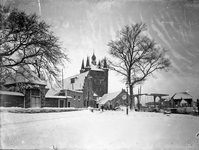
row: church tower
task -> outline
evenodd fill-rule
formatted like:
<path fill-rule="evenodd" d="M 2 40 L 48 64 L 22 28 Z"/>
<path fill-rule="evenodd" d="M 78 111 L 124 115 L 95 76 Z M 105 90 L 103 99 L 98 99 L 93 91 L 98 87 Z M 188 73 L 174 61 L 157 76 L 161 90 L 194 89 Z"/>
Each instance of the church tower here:
<path fill-rule="evenodd" d="M 80 73 L 88 72 L 88 74 L 85 80 L 84 85 L 83 91 L 84 95 L 85 96 L 83 96 L 86 101 L 88 101 L 88 93 L 92 92 L 95 95 L 102 97 L 103 95 L 108 93 L 108 72 L 109 70 L 107 66 L 107 62 L 106 59 L 104 59 L 101 61 L 97 62 L 94 52 L 91 58 L 91 64 L 89 58 L 87 55 L 86 66 L 84 66 L 84 59 L 82 62 Z"/>

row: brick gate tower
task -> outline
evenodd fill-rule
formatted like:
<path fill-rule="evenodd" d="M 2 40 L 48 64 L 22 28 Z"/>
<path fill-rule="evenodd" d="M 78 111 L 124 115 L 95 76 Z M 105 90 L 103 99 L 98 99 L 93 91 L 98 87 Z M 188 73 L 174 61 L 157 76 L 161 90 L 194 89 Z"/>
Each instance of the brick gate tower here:
<path fill-rule="evenodd" d="M 106 59 L 103 59 L 103 61 L 98 61 L 98 63 L 97 63 L 95 54 L 93 54 L 92 57 L 91 64 L 89 57 L 87 57 L 86 64 L 86 66 L 84 66 L 84 60 L 82 60 L 82 63 L 80 73 L 83 73 L 88 71 L 88 74 L 86 78 L 88 82 L 92 82 L 88 85 L 90 85 L 89 90 L 91 90 L 100 97 L 104 96 L 103 95 L 108 93 L 108 70 L 107 63 Z M 85 82 L 84 87 L 85 89 L 88 84 L 88 83 Z"/>
<path fill-rule="evenodd" d="M 85 107 L 97 107 L 97 103 L 96 102 L 99 98 L 108 93 L 108 71 L 107 63 L 106 59 L 97 62 L 94 52 L 91 58 L 91 61 L 89 57 L 88 56 L 84 65 L 84 58 L 82 61 L 80 72 L 80 73 L 64 79 L 63 82 L 63 89 L 55 95 L 62 95 L 69 96 L 72 98 L 66 102 L 66 107 L 75 107 L 80 108 Z"/>

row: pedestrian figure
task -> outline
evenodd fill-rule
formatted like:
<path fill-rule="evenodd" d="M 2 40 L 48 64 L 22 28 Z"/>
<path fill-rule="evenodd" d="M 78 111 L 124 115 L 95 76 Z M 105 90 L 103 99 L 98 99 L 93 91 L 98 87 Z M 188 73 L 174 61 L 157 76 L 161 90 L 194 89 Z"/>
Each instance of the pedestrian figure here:
<path fill-rule="evenodd" d="M 101 108 L 103 113 L 104 106 L 102 104 Z"/>

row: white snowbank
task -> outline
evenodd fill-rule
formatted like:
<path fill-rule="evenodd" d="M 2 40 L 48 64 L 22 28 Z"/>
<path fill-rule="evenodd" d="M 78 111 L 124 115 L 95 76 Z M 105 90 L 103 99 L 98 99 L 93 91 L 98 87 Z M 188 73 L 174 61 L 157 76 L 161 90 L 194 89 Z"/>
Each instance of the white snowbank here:
<path fill-rule="evenodd" d="M 128 117 L 124 111 L 106 111 L 102 112 L 96 111 L 92 112 L 88 110 L 84 111 L 80 111 L 57 113 L 22 114 L 4 113 L 1 114 L 1 142 L 2 144 L 0 148 L 15 149 L 53 149 L 53 146 L 59 149 L 104 150 L 104 149 L 111 150 L 123 149 L 128 150 L 136 149 L 143 150 L 171 150 L 169 149 L 176 150 L 182 149 L 191 150 L 198 150 L 199 146 L 199 139 L 197 135 L 199 132 L 199 116 L 182 115 L 176 114 L 166 115 L 159 113 L 137 112 L 129 112 Z"/>
<path fill-rule="evenodd" d="M 57 107 L 51 107 L 35 108 L 29 108 L 13 107 L 1 107 L 0 110 L 0 112 L 5 112 L 20 113 L 46 113 L 55 112 L 59 112 L 74 111 L 83 110 L 86 108 L 82 108 L 66 107 L 59 108 Z"/>

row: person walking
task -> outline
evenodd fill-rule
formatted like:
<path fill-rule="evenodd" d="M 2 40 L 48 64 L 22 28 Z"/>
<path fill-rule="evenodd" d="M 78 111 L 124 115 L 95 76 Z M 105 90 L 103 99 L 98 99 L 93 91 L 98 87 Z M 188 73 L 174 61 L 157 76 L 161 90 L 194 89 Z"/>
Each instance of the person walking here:
<path fill-rule="evenodd" d="M 104 106 L 102 104 L 101 108 L 103 113 Z"/>

